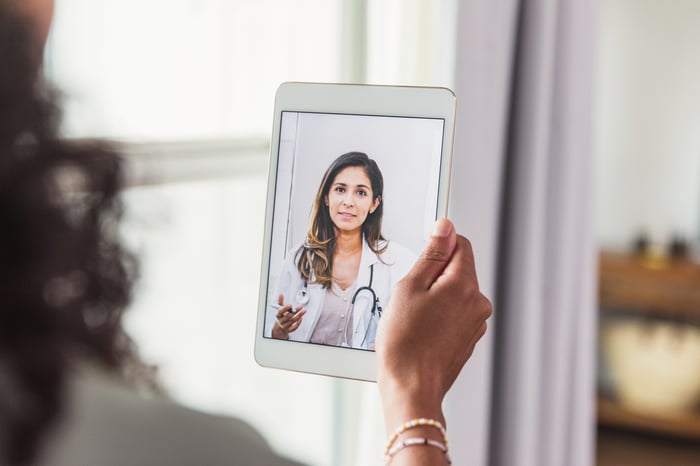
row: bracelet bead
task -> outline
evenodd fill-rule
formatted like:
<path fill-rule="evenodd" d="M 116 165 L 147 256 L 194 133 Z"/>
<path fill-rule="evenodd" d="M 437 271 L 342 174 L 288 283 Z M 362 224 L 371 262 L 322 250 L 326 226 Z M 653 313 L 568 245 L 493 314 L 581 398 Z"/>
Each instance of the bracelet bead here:
<path fill-rule="evenodd" d="M 399 442 L 399 444 L 392 447 L 384 456 L 384 462 L 385 466 L 388 466 L 395 455 L 402 450 L 410 446 L 429 446 L 437 448 L 441 450 L 445 456 L 448 465 L 452 464 L 448 451 L 448 447 L 444 444 L 435 440 L 426 438 L 409 438 Z"/>
<path fill-rule="evenodd" d="M 410 429 L 421 426 L 433 427 L 439 430 L 442 436 L 445 447 L 448 448 L 448 442 L 446 430 L 442 424 L 437 420 L 426 418 L 417 418 L 408 421 L 400 425 L 391 436 L 388 441 L 384 451 L 384 456 L 386 457 L 399 436 L 403 433 Z"/>

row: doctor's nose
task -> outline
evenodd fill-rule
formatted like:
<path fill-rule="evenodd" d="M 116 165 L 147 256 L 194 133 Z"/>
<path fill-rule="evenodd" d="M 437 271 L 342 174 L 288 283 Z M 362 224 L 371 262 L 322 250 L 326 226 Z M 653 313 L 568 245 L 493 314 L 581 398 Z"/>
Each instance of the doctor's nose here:
<path fill-rule="evenodd" d="M 353 204 L 353 200 L 351 195 L 348 195 L 343 198 L 343 201 L 342 201 L 345 206 L 352 206 Z"/>

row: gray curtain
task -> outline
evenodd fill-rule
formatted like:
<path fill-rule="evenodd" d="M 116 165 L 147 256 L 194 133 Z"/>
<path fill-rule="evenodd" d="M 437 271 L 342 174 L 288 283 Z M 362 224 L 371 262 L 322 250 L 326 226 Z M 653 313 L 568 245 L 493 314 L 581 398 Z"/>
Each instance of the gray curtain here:
<path fill-rule="evenodd" d="M 459 105 L 452 215 L 460 228 L 473 238 L 482 287 L 494 299 L 495 309 L 490 335 L 466 375 L 459 380 L 447 403 L 455 464 L 506 466 L 580 466 L 593 464 L 595 421 L 596 288 L 593 201 L 592 107 L 596 34 L 596 9 L 594 0 L 467 0 L 460 4 L 456 89 Z"/>

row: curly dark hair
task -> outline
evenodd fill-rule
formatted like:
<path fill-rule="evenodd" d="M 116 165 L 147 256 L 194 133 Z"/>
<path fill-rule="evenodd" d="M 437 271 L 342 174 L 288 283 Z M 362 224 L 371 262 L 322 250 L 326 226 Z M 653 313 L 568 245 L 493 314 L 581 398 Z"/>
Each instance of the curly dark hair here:
<path fill-rule="evenodd" d="M 34 459 L 43 436 L 61 411 L 65 384 L 71 361 L 78 355 L 112 369 L 121 367 L 133 354 L 132 346 L 121 325 L 121 316 L 129 301 L 137 267 L 134 259 L 120 244 L 117 228 L 122 209 L 118 194 L 122 184 L 122 160 L 110 147 L 98 142 L 71 144 L 57 137 L 58 114 L 53 93 L 41 78 L 40 56 L 27 23 L 11 13 L 5 2 L 0 2 L 0 464 L 29 464 Z"/>

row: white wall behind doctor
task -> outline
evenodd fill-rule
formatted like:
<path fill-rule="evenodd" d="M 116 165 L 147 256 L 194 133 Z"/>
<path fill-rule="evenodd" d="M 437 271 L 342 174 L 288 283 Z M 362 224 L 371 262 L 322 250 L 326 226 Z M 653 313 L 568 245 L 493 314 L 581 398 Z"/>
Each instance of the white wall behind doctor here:
<path fill-rule="evenodd" d="M 289 115 L 283 124 L 291 130 L 285 136 L 294 139 L 282 147 L 291 153 L 279 154 L 291 163 L 293 159 L 291 204 L 289 208 L 290 224 L 287 249 L 296 248 L 305 238 L 309 224 L 311 207 L 325 171 L 338 156 L 351 151 L 364 152 L 378 164 L 384 179 L 384 214 L 382 228 L 385 237 L 408 248 L 417 254 L 422 250 L 427 231 L 435 220 L 438 179 L 444 121 L 436 119 L 430 119 L 302 113 Z"/>

